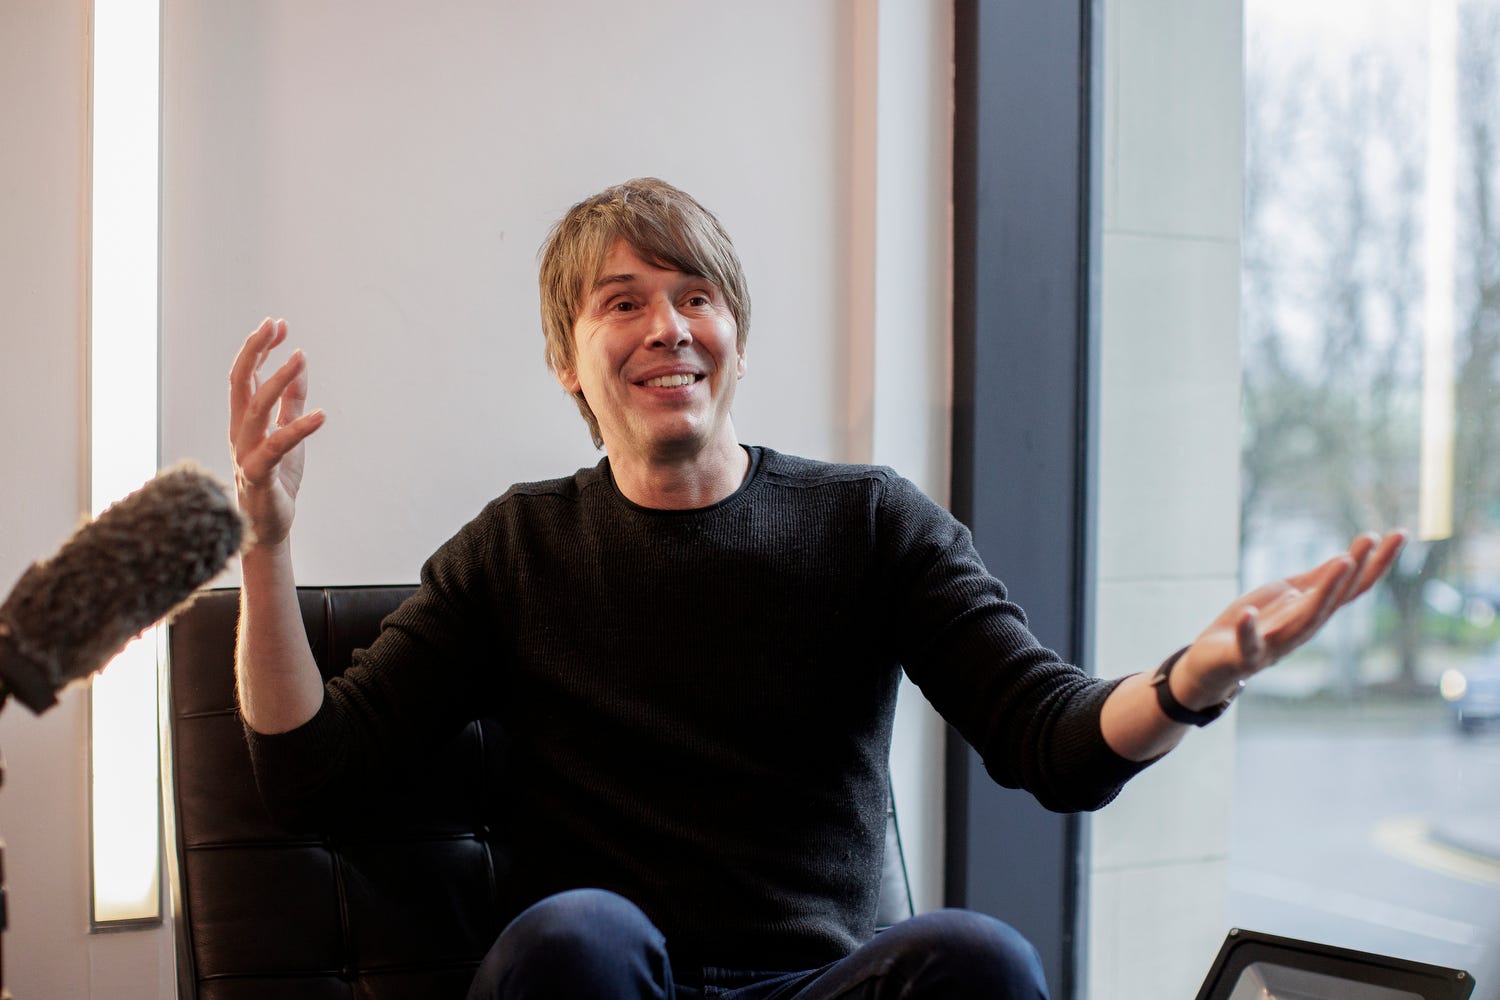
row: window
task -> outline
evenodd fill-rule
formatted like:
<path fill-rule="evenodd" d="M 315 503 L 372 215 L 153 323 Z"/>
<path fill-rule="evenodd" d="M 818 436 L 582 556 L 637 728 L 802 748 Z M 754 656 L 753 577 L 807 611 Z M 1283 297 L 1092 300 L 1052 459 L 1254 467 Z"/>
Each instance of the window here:
<path fill-rule="evenodd" d="M 90 337 L 90 473 L 93 511 L 95 515 L 151 478 L 157 467 L 157 147 L 159 6 L 156 0 L 118 0 L 93 5 L 91 308 Z M 92 683 L 90 714 L 91 923 L 96 929 L 158 923 L 161 918 L 159 793 L 157 745 L 157 630 L 153 627 L 124 649 Z"/>
<path fill-rule="evenodd" d="M 1231 863 L 1231 922 L 1242 927 L 1472 970 L 1486 989 L 1500 972 L 1491 955 L 1500 945 L 1500 718 L 1500 607 L 1500 0 L 1245 1 L 1246 172 L 1242 283 L 1243 438 L 1241 535 L 1243 580 L 1254 584 L 1311 564 L 1361 530 L 1407 525 L 1415 535 L 1392 575 L 1309 645 L 1247 688 L 1240 707 Z"/>

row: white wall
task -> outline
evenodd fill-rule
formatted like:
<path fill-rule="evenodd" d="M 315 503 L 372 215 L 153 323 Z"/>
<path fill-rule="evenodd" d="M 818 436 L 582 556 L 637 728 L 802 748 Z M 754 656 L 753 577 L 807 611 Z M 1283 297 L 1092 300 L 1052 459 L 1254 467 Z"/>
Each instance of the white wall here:
<path fill-rule="evenodd" d="M 37 1 L 0 6 L 0 94 L 0 178 L 4 179 L 6 223 L 0 226 L 0 291 L 9 313 L 3 336 L 5 362 L 0 367 L 0 416 L 10 432 L 0 436 L 0 584 L 6 591 L 29 563 L 53 550 L 77 524 L 87 502 L 80 458 L 84 407 L 82 286 L 86 261 L 82 239 L 86 139 L 86 6 L 83 0 L 55 4 Z M 5 783 L 0 789 L 0 838 L 4 839 L 10 927 L 4 935 L 5 984 L 16 996 L 88 996 L 86 705 L 76 690 L 39 718 L 11 702 L 0 716 L 0 749 L 5 753 Z M 82 892 L 58 893 L 59 884 L 82 888 Z"/>
<path fill-rule="evenodd" d="M 547 227 L 574 200 L 630 175 L 658 174 L 692 191 L 721 216 L 739 243 L 754 294 L 751 364 L 735 416 L 742 439 L 817 457 L 892 460 L 941 498 L 946 478 L 947 210 L 950 5 L 912 0 L 785 0 L 731 8 L 668 0 L 629 10 L 597 0 L 553 4 L 273 2 L 210 5 L 163 0 L 162 463 L 191 455 L 226 476 L 224 395 L 227 365 L 243 336 L 267 312 L 286 316 L 312 363 L 314 401 L 331 417 L 312 445 L 297 538 L 299 578 L 313 584 L 412 580 L 425 554 L 512 481 L 562 474 L 597 459 L 574 408 L 541 367 L 534 253 Z M 9 308 L 0 407 L 15 432 L 0 442 L 0 577 L 7 584 L 69 534 L 84 509 L 88 2 L 14 0 L 0 6 L 0 182 L 12 196 L 0 238 L 0 286 Z M 5 980 L 17 997 L 130 1000 L 173 996 L 170 928 L 88 935 L 85 699 L 75 691 L 40 719 L 12 707 L 0 720 L 10 770 L 0 801 L 10 888 Z M 907 700 L 898 719 L 897 779 L 919 902 L 935 906 L 940 890 L 941 728 Z M 877 286 L 877 270 L 905 276 L 901 295 Z"/>
<path fill-rule="evenodd" d="M 322 584 L 412 580 L 424 555 L 512 481 L 558 476 L 597 459 L 574 408 L 541 366 L 534 256 L 548 226 L 572 202 L 615 180 L 654 173 L 690 190 L 720 215 L 739 245 L 755 300 L 748 369 L 735 416 L 741 439 L 818 457 L 893 461 L 941 499 L 946 485 L 947 201 L 951 17 L 947 4 L 778 2 L 730 8 L 664 1 L 621 18 L 618 6 L 590 1 L 546 6 L 447 5 L 434 9 L 314 4 L 169 5 L 164 50 L 163 461 L 194 455 L 223 473 L 223 373 L 242 336 L 267 312 L 286 316 L 312 367 L 312 401 L 331 416 L 311 446 L 296 540 L 298 579 Z M 919 900 L 935 906 L 940 892 L 941 726 L 905 699 L 896 757 Z M 877 293 L 877 269 L 896 274 L 906 291 Z"/>
<path fill-rule="evenodd" d="M 854 223 L 846 239 L 854 280 L 849 323 L 856 336 L 849 357 L 850 460 L 879 462 L 901 470 L 939 502 L 947 502 L 951 453 L 951 205 L 953 89 L 953 16 L 951 4 L 912 0 L 882 0 L 855 8 L 854 138 L 848 182 L 855 195 Z M 915 904 L 919 913 L 942 904 L 944 818 L 942 789 L 946 726 L 910 681 L 902 681 L 891 759 L 892 776 Z"/>
<path fill-rule="evenodd" d="M 0 184 L 5 192 L 5 223 L 0 228 L 0 297 L 6 304 L 0 384 L 0 470 L 0 585 L 6 592 L 29 563 L 51 554 L 78 524 L 87 507 L 85 468 L 85 323 L 86 253 L 88 4 L 81 0 L 20 0 L 0 5 Z M 130 999 L 160 996 L 156 983 L 170 972 L 170 953 L 160 930 L 133 936 L 88 934 L 87 703 L 82 689 L 70 689 L 41 717 L 11 703 L 0 717 L 0 747 L 5 753 L 5 782 L 0 791 L 0 838 L 4 838 L 9 926 L 4 936 L 4 984 L 13 995 L 37 1000 L 103 997 Z"/>
<path fill-rule="evenodd" d="M 825 458 L 894 463 L 941 500 L 946 494 L 951 5 L 920 0 L 714 5 L 668 0 L 629 10 L 595 0 L 549 5 L 357 5 L 285 1 L 223 5 L 167 3 L 165 41 L 162 370 L 163 462 L 192 455 L 225 475 L 223 376 L 242 337 L 267 313 L 286 316 L 311 365 L 312 403 L 330 414 L 311 446 L 296 536 L 297 576 L 307 584 L 409 581 L 433 548 L 512 481 L 556 476 L 598 460 L 575 408 L 542 367 L 534 258 L 548 226 L 574 201 L 625 177 L 655 173 L 693 192 L 724 220 L 743 256 L 754 300 L 749 373 L 739 392 L 735 423 L 742 440 Z M 927 909 L 941 901 L 941 723 L 910 693 L 899 714 L 894 774 L 918 904 Z"/>
<path fill-rule="evenodd" d="M 848 280 L 833 244 L 850 211 L 840 176 L 847 59 L 837 7 L 783 3 L 740 10 L 660 1 L 644 12 L 592 1 L 546 5 L 292 3 L 172 4 L 167 15 L 163 248 L 163 458 L 194 454 L 224 471 L 223 375 L 239 341 L 267 312 L 286 316 L 312 367 L 313 403 L 329 410 L 328 424 L 312 444 L 297 541 L 298 570 L 308 583 L 412 580 L 421 558 L 512 481 L 556 476 L 597 460 L 575 409 L 541 365 L 534 257 L 549 224 L 574 201 L 613 181 L 654 173 L 685 187 L 718 212 L 741 246 L 755 299 L 749 369 L 736 416 L 742 439 L 828 457 L 842 452 L 840 359 L 847 341 L 840 291 Z"/>
<path fill-rule="evenodd" d="M 1105 131 L 1097 645 L 1102 676 L 1152 668 L 1176 644 L 1186 644 L 1237 593 L 1239 429 L 1238 317 L 1242 158 L 1241 0 L 1109 0 L 1105 6 Z M 1140 777 L 1092 821 L 1089 996 L 1102 1000 L 1141 1000 L 1194 995 L 1226 933 L 1227 869 L 1234 714 L 1189 736 L 1175 753 Z"/>

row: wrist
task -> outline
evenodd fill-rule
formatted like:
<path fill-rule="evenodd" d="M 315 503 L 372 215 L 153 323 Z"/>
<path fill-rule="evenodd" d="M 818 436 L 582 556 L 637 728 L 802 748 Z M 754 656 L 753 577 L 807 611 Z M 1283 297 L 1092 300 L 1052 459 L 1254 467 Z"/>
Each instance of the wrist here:
<path fill-rule="evenodd" d="M 258 580 L 277 580 L 291 576 L 292 557 L 289 539 L 285 538 L 272 542 L 265 542 L 252 538 L 240 555 L 242 573 L 248 583 Z"/>
<path fill-rule="evenodd" d="M 1201 727 L 1215 720 L 1228 708 L 1234 697 L 1243 686 L 1242 682 L 1236 683 L 1227 693 L 1217 694 L 1194 682 L 1188 672 L 1177 669 L 1191 648 L 1186 646 L 1169 656 L 1148 680 L 1155 691 L 1161 712 L 1174 722 Z"/>
<path fill-rule="evenodd" d="M 1245 682 L 1233 668 L 1225 666 L 1210 667 L 1206 670 L 1200 669 L 1195 641 L 1180 652 L 1180 660 L 1171 671 L 1171 693 L 1184 705 L 1194 710 L 1203 710 L 1218 704 L 1234 700 L 1244 688 Z"/>

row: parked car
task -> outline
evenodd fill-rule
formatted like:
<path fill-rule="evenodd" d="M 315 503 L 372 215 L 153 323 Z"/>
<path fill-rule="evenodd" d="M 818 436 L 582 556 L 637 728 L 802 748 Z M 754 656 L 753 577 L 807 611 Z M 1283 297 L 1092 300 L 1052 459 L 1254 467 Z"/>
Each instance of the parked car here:
<path fill-rule="evenodd" d="M 1496 644 L 1463 665 L 1445 671 L 1439 681 L 1439 694 L 1450 706 L 1456 725 L 1464 732 L 1474 732 L 1487 723 L 1500 721 L 1500 644 Z"/>

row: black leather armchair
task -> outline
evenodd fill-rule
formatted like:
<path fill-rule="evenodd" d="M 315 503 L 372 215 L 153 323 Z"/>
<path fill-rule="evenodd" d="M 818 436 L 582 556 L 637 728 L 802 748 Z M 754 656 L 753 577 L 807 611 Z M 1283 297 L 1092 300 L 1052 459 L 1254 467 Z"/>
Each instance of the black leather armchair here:
<path fill-rule="evenodd" d="M 367 1000 L 463 997 L 478 962 L 500 929 L 495 890 L 506 874 L 505 824 L 491 783 L 502 753 L 501 733 L 494 721 L 473 722 L 419 777 L 334 825 L 280 824 L 267 814 L 255 786 L 235 699 L 233 661 L 238 591 L 220 590 L 205 594 L 169 628 L 170 672 L 166 771 L 170 879 L 177 944 L 179 997 L 203 1000 Z M 414 589 L 407 587 L 302 588 L 298 596 L 314 656 L 326 678 L 346 668 L 352 650 L 369 644 L 382 618 Z M 895 816 L 891 809 L 879 921 L 886 925 L 910 915 L 912 907 Z"/>

